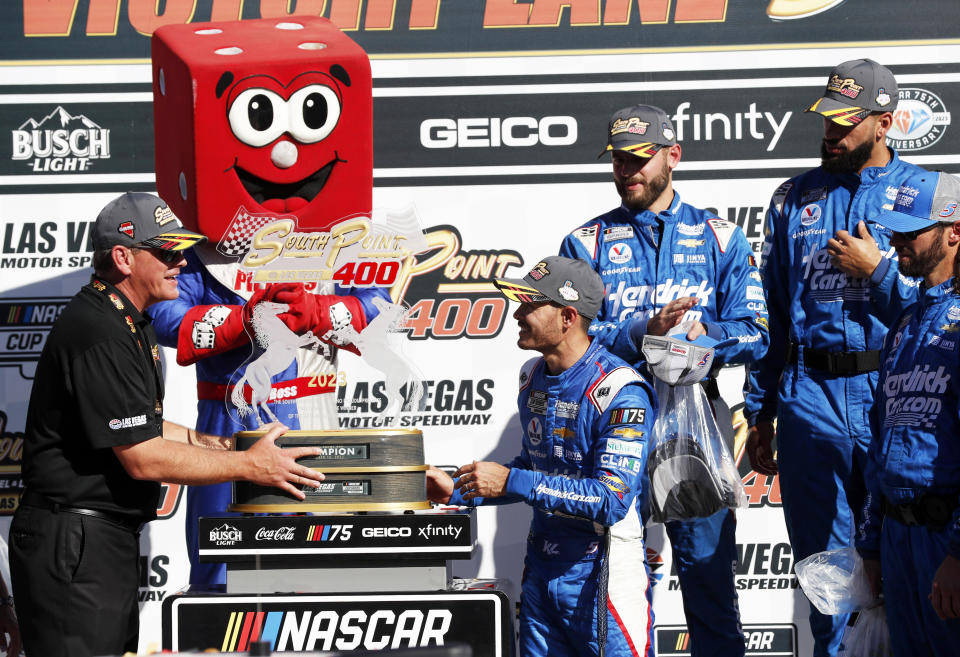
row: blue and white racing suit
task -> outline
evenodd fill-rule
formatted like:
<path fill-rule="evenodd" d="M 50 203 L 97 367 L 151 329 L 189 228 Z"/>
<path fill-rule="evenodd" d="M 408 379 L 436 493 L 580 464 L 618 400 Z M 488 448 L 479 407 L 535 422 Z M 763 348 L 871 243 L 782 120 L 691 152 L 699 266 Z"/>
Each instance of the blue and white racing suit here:
<path fill-rule="evenodd" d="M 749 244 L 737 225 L 683 203 L 675 192 L 670 208 L 657 214 L 648 211 L 634 213 L 621 206 L 581 226 L 565 238 L 559 253 L 591 262 L 605 283 L 605 301 L 590 331 L 612 351 L 637 367 L 642 357 L 630 331 L 634 318 L 649 319 L 671 300 L 694 295 L 700 301 L 684 316 L 684 321 L 701 321 L 710 336 L 720 340 L 737 337 L 738 341 L 717 351 L 716 363 L 744 363 L 760 358 L 768 346 L 767 315 L 760 279 Z M 734 577 L 737 560 L 734 512 L 724 509 L 706 518 L 666 523 L 683 597 L 683 603 L 694 657 L 743 655 L 745 650 Z"/>
<path fill-rule="evenodd" d="M 769 311 L 771 344 L 766 356 L 751 367 L 745 399 L 748 424 L 777 419 L 778 466 L 786 526 L 796 560 L 823 550 L 851 546 L 864 495 L 862 469 L 870 437 L 868 417 L 876 385 L 878 353 L 889 326 L 916 297 L 916 282 L 899 276 L 894 250 L 889 245 L 891 232 L 870 220 L 884 207 L 891 208 L 900 184 L 922 170 L 904 162 L 891 150 L 891 161 L 884 167 L 868 167 L 860 174 L 830 174 L 817 167 L 785 182 L 774 193 L 767 216 L 762 270 Z M 855 235 L 859 221 L 864 220 L 884 257 L 870 279 L 850 278 L 832 266 L 826 243 L 841 229 Z M 810 619 L 817 657 L 837 654 L 847 615 L 824 616 L 811 607 Z"/>
<path fill-rule="evenodd" d="M 653 388 L 633 369 L 595 341 L 573 366 L 556 376 L 548 374 L 543 358 L 532 359 L 521 368 L 518 404 L 523 435 L 520 455 L 507 465 L 510 469 L 505 497 L 470 501 L 477 504 L 525 502 L 534 508 L 525 561 L 520 617 L 520 654 L 526 656 L 598 655 L 601 640 L 607 655 L 653 655 L 651 597 L 641 526 L 634 501 L 641 489 L 647 454 L 647 440 L 658 410 Z M 465 504 L 457 490 L 449 503 Z"/>
<path fill-rule="evenodd" d="M 884 347 L 875 403 L 871 415 L 873 437 L 869 445 L 865 476 L 869 494 L 855 544 L 864 558 L 880 558 L 886 611 L 894 655 L 934 655 L 941 657 L 956 655 L 960 641 L 960 620 L 940 621 L 929 598 L 935 573 L 947 555 L 960 559 L 960 373 L 960 294 L 952 290 L 953 278 L 936 287 L 921 290 L 920 301 L 893 327 Z M 935 503 L 938 519 L 930 518 L 930 524 L 910 524 L 903 518 L 897 518 L 890 504 L 909 509 L 920 521 Z"/>
<path fill-rule="evenodd" d="M 307 426 L 311 428 L 336 428 L 336 393 L 325 386 L 310 387 L 314 377 L 327 378 L 336 376 L 336 361 L 315 354 L 308 368 L 304 368 L 300 356 L 281 373 L 272 378 L 272 389 L 282 393 L 272 396 L 268 405 L 279 420 L 292 429 Z M 184 253 L 188 263 L 178 275 L 179 298 L 152 305 L 150 310 L 159 343 L 176 349 L 183 319 L 197 306 L 212 306 L 222 310 L 216 321 L 229 325 L 228 315 L 241 313 L 245 299 L 238 292 L 250 292 L 238 286 L 236 291 L 229 289 L 216 279 L 191 250 Z M 251 415 L 241 425 L 236 416 L 228 413 L 226 399 L 231 377 L 251 356 L 252 350 L 248 340 L 239 347 L 195 361 L 198 392 L 197 431 L 218 436 L 231 436 L 238 431 L 258 429 L 258 425 Z M 231 502 L 231 483 L 189 487 L 187 497 L 186 535 L 188 552 L 191 562 L 190 585 L 200 589 L 225 584 L 225 565 L 221 563 L 200 563 L 198 559 L 197 522 L 199 517 L 223 515 Z M 369 321 L 379 312 L 372 302 L 373 296 L 387 296 L 380 288 L 353 291 Z"/>

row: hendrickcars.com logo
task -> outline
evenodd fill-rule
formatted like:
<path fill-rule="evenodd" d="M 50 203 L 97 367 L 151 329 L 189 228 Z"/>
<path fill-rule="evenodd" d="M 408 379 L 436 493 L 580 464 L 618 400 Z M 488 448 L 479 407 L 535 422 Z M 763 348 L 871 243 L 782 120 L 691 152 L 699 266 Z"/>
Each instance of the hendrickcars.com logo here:
<path fill-rule="evenodd" d="M 295 611 L 243 611 L 231 612 L 224 631 L 221 652 L 245 652 L 252 642 L 267 641 L 273 651 L 377 650 L 437 646 L 444 646 L 444 637 L 449 631 L 453 615 L 448 609 L 409 609 L 403 610 L 379 609 L 369 612 L 360 609 L 346 610 Z"/>
<path fill-rule="evenodd" d="M 791 624 L 773 624 L 763 625 L 743 625 L 745 644 L 745 657 L 762 657 L 773 656 L 784 657 L 797 655 L 796 627 Z M 655 654 L 659 657 L 689 657 L 691 653 L 691 639 L 688 629 L 684 626 L 656 626 L 655 631 Z"/>
<path fill-rule="evenodd" d="M 89 171 L 96 159 L 110 159 L 110 132 L 83 115 L 74 116 L 61 106 L 57 106 L 51 113 L 38 120 L 30 118 L 12 132 L 12 160 L 25 162 L 33 172 L 73 173 Z"/>

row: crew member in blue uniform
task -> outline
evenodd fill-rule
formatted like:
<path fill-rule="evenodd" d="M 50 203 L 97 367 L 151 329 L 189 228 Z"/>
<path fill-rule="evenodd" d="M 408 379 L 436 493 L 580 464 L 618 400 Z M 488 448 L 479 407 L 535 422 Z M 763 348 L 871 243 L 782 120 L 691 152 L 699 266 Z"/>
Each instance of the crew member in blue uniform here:
<path fill-rule="evenodd" d="M 910 178 L 900 186 L 894 209 L 880 213 L 875 219 L 891 231 L 902 274 L 922 278 L 918 300 L 893 325 L 883 347 L 875 402 L 871 415 L 871 435 L 866 468 L 867 500 L 856 542 L 876 592 L 880 587 L 880 572 L 893 653 L 898 657 L 956 655 L 960 644 L 960 417 L 960 282 L 957 276 L 960 245 L 960 180 L 949 174 L 928 172 Z"/>
<path fill-rule="evenodd" d="M 775 191 L 767 215 L 762 271 L 769 310 L 771 345 L 765 357 L 752 366 L 745 396 L 748 431 L 747 451 L 753 468 L 761 474 L 779 475 L 786 526 L 796 560 L 824 550 L 851 546 L 864 495 L 862 468 L 869 438 L 868 416 L 875 389 L 880 347 L 891 323 L 916 297 L 916 282 L 899 276 L 888 230 L 873 222 L 881 209 L 891 207 L 900 183 L 921 170 L 903 161 L 885 144 L 898 100 L 897 83 L 889 70 L 868 58 L 841 63 L 831 71 L 823 96 L 807 110 L 823 115 L 824 135 L 821 147 L 822 165 L 787 181 Z M 811 606 L 810 617 L 815 657 L 836 656 L 847 615 L 824 616 Z M 774 461 L 772 442 L 776 434 L 778 458 Z"/>
<path fill-rule="evenodd" d="M 746 363 L 761 357 L 768 345 L 767 314 L 761 282 L 749 244 L 738 226 L 683 202 L 672 186 L 672 173 L 682 157 L 670 117 L 661 109 L 650 105 L 637 105 L 616 111 L 609 122 L 606 152 L 612 152 L 614 180 L 622 205 L 582 225 L 563 240 L 560 253 L 587 260 L 601 276 L 606 287 L 603 306 L 589 331 L 616 354 L 636 366 L 641 366 L 640 346 L 644 335 L 662 335 L 684 321 L 693 323 L 686 336 L 691 340 L 703 334 L 728 344 L 716 351 L 716 368 L 726 363 Z M 707 517 L 666 522 L 681 589 L 693 656 L 741 657 L 745 653 L 734 575 L 737 558 L 734 511 L 723 509 Z M 703 381 L 719 424 L 732 448 L 732 418 L 713 377 Z"/>

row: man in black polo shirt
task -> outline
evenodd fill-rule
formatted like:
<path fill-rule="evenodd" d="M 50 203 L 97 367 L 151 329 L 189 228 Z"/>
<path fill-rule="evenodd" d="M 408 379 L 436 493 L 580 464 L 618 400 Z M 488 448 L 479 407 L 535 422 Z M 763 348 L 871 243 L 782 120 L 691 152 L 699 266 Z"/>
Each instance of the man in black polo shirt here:
<path fill-rule="evenodd" d="M 320 453 L 316 448 L 279 449 L 273 442 L 286 428 L 276 424 L 252 449 L 242 452 L 206 449 L 188 443 L 198 440 L 193 432 L 162 420 L 163 380 L 157 343 L 145 307 L 178 296 L 177 275 L 185 260 L 182 252 L 205 237 L 185 230 L 163 201 L 146 193 L 127 193 L 110 202 L 99 214 L 94 231 L 94 277 L 67 305 L 50 333 L 39 362 L 27 416 L 23 455 L 23 478 L 26 489 L 10 529 L 10 561 L 24 647 L 29 657 L 118 654 L 138 650 L 138 534 L 143 523 L 155 517 L 161 481 L 197 486 L 239 479 L 279 487 L 303 500 L 304 494 L 295 485 L 316 485 L 323 475 L 296 463 L 294 459 Z"/>

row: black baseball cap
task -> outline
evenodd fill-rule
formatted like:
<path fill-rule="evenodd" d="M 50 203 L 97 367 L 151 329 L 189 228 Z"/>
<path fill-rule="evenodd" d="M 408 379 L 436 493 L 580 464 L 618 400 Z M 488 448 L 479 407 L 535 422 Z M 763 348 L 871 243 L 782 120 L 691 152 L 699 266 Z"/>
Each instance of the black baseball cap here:
<path fill-rule="evenodd" d="M 108 249 L 115 245 L 120 245 L 128 247 L 155 248 L 171 251 L 180 251 L 191 247 L 207 239 L 204 235 L 190 231 L 184 228 L 165 202 L 155 195 L 142 192 L 127 192 L 109 202 L 99 213 L 94 227 L 93 244 L 96 251 Z"/>
<path fill-rule="evenodd" d="M 804 111 L 818 113 L 836 123 L 845 126 L 856 125 L 872 112 L 891 112 L 896 108 L 898 99 L 898 86 L 893 74 L 885 67 L 870 59 L 858 59 L 841 63 L 831 71 L 823 96 Z"/>
<path fill-rule="evenodd" d="M 608 143 L 600 155 L 610 151 L 622 150 L 644 158 L 652 157 L 662 148 L 677 144 L 676 135 L 670 118 L 663 109 L 649 105 L 635 105 L 618 110 L 612 116 L 608 125 Z"/>
<path fill-rule="evenodd" d="M 529 302 L 553 301 L 563 306 L 570 306 L 576 309 L 580 315 L 592 319 L 599 313 L 604 295 L 604 288 L 602 280 L 597 272 L 584 261 L 560 256 L 550 256 L 538 262 L 523 279 L 494 279 L 494 284 L 508 299 L 522 303 Z"/>

